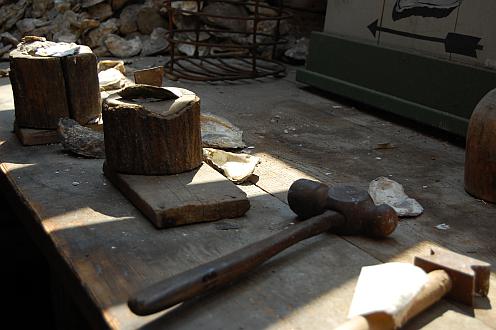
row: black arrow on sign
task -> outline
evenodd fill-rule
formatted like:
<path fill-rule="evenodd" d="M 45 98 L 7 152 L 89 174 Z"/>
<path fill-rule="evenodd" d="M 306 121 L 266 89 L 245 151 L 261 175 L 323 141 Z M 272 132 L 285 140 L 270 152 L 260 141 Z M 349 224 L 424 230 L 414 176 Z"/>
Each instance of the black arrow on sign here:
<path fill-rule="evenodd" d="M 378 24 L 378 20 L 376 20 L 367 26 L 375 38 L 377 31 L 380 31 L 388 33 L 416 39 L 429 41 L 433 42 L 442 43 L 445 45 L 445 51 L 449 53 L 454 53 L 477 58 L 477 54 L 476 50 L 483 50 L 483 46 L 479 44 L 481 38 L 472 36 L 455 33 L 448 33 L 446 38 L 442 38 L 426 36 L 407 32 L 399 31 L 380 26 Z"/>

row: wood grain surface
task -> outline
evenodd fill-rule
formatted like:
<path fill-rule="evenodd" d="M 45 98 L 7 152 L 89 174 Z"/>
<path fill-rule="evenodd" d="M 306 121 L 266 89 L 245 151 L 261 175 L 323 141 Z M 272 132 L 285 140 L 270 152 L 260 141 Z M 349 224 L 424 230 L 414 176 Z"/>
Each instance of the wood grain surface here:
<path fill-rule="evenodd" d="M 243 191 L 222 175 L 207 164 L 203 164 L 195 170 L 173 175 L 152 176 L 138 175 L 129 175 L 117 173 L 104 164 L 103 169 L 104 174 L 120 191 L 126 197 L 158 228 L 163 228 L 195 223 L 212 221 L 227 218 L 236 218 L 244 215 L 250 207 L 250 203 Z"/>
<path fill-rule="evenodd" d="M 201 132 L 200 123 L 200 99 L 188 91 L 191 94 L 186 94 L 175 100 L 164 100 L 156 102 L 138 102 L 117 97 L 105 99 L 103 106 L 103 114 L 105 140 L 106 160 L 108 167 L 119 173 L 146 175 L 155 175 L 176 174 L 192 170 L 200 166 L 202 162 Z"/>
<path fill-rule="evenodd" d="M 19 126 L 26 128 L 49 129 L 56 129 L 60 117 L 70 117 L 68 102 L 66 97 L 67 93 L 63 70 L 61 65 L 60 58 L 52 57 L 38 57 L 25 55 L 15 50 L 10 53 L 10 61 L 11 69 L 10 78 L 14 96 L 16 117 L 16 121 Z"/>
<path fill-rule="evenodd" d="M 423 135 L 397 123 L 393 123 L 309 92 L 289 80 L 269 80 L 261 82 L 230 84 L 228 93 L 225 86 L 200 84 L 185 85 L 202 96 L 202 109 L 224 116 L 244 130 L 247 144 L 256 146 L 254 153 L 263 158 L 256 172 L 258 179 L 255 184 L 240 186 L 250 200 L 251 208 L 244 216 L 237 219 L 157 230 L 102 174 L 102 160 L 73 158 L 63 153 L 58 145 L 22 147 L 12 133 L 13 104 L 7 79 L 0 79 L 0 177 L 3 189 L 7 187 L 18 210 L 24 212 L 23 222 L 68 284 L 68 288 L 92 326 L 122 329 L 330 329 L 345 321 L 356 280 L 362 266 L 395 260 L 411 262 L 414 255 L 428 252 L 430 247 L 439 245 L 492 263 L 496 262 L 494 239 L 494 219 L 496 208 L 473 199 L 463 190 L 463 149 L 452 145 L 441 139 Z M 135 292 L 161 280 L 226 254 L 294 224 L 295 218 L 286 204 L 285 193 L 293 179 L 304 177 L 316 178 L 328 184 L 347 183 L 365 188 L 377 175 L 390 175 L 405 186 L 407 192 L 418 200 L 427 209 L 421 217 L 402 221 L 390 239 L 380 241 L 359 237 L 341 237 L 323 234 L 296 245 L 230 287 L 147 317 L 139 317 L 131 313 L 126 304 L 127 299 Z M 462 329 L 468 325 L 495 325 L 495 276 L 492 272 L 489 299 L 478 299 L 474 310 L 443 301 L 413 320 L 409 328 L 437 328 Z M 375 144 L 387 141 L 400 146 L 391 150 L 373 150 Z M 442 222 L 450 223 L 451 229 L 442 231 L 433 227 Z"/>
<path fill-rule="evenodd" d="M 19 140 L 23 145 L 27 146 L 48 144 L 57 143 L 59 142 L 59 135 L 55 129 L 37 129 L 21 128 L 14 124 L 14 131 Z"/>
<path fill-rule="evenodd" d="M 86 124 L 97 117 L 101 115 L 101 103 L 100 88 L 98 80 L 97 65 L 97 57 L 90 51 L 71 56 L 63 57 L 61 60 L 67 93 L 67 101 L 69 108 L 70 117 L 78 122 L 82 125 Z"/>

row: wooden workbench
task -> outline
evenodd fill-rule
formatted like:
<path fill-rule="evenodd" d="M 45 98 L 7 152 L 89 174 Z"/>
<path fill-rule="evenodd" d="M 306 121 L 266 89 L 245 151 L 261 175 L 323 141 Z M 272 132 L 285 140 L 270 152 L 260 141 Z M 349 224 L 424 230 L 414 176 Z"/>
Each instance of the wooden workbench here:
<path fill-rule="evenodd" d="M 316 178 L 329 183 L 342 182 L 357 183 L 363 187 L 379 173 L 401 173 L 393 158 L 387 167 L 377 168 L 373 161 L 360 158 L 368 150 L 361 141 L 354 150 L 343 147 L 346 135 L 361 129 L 360 137 L 373 135 L 374 126 L 395 126 L 366 114 L 357 115 L 354 109 L 340 115 L 314 111 L 318 105 L 327 104 L 325 99 L 298 88 L 289 78 L 285 80 L 229 85 L 234 94 L 228 97 L 218 85 L 188 85 L 202 97 L 202 108 L 227 117 L 245 130 L 248 143 L 255 145 L 262 162 L 257 170 L 258 182 L 240 187 L 247 193 L 252 205 L 245 217 L 157 231 L 102 175 L 102 161 L 74 157 L 63 152 L 60 145 L 22 147 L 12 133 L 13 105 L 7 79 L 0 79 L 0 185 L 19 214 L 26 229 L 34 238 L 50 262 L 60 284 L 68 293 L 93 327 L 127 329 L 143 328 L 192 329 L 329 329 L 345 320 L 356 280 L 362 266 L 393 260 L 411 261 L 413 254 L 427 252 L 430 246 L 442 245 L 459 252 L 496 264 L 495 247 L 486 237 L 494 237 L 496 208 L 477 201 L 464 194 L 459 175 L 463 150 L 437 141 L 447 153 L 438 165 L 441 172 L 451 173 L 452 179 L 443 177 L 443 186 L 427 195 L 416 195 L 427 210 L 420 218 L 403 221 L 391 239 L 377 241 L 356 237 L 340 237 L 330 234 L 324 234 L 294 246 L 233 286 L 149 317 L 137 317 L 127 308 L 126 301 L 131 294 L 155 282 L 227 253 L 291 225 L 295 218 L 285 203 L 285 192 L 292 181 L 300 177 Z M 443 301 L 411 323 L 410 327 L 461 329 L 495 325 L 496 277 L 492 272 L 490 299 L 479 299 L 475 310 Z M 315 126 L 323 125 L 325 115 L 336 126 L 325 147 L 313 153 L 306 164 L 301 161 L 312 148 L 301 151 L 291 139 L 292 135 L 267 126 L 253 124 L 253 115 L 268 121 L 281 106 L 297 119 L 295 103 Z M 391 132 L 405 143 L 418 143 L 414 149 L 408 147 L 403 153 L 418 152 L 409 163 L 416 172 L 417 180 L 422 170 L 419 164 L 432 157 L 433 147 L 425 144 L 426 138 L 416 135 L 410 138 Z M 432 225 L 447 221 L 444 216 L 447 194 L 453 194 L 465 204 L 451 204 L 451 231 L 438 232 Z M 472 232 L 460 233 L 458 225 L 464 221 Z M 328 153 L 334 144 L 344 150 L 339 154 Z M 337 165 L 333 167 L 322 155 L 329 155 Z M 310 126 L 310 141 L 319 132 Z M 242 97 L 250 101 L 249 105 L 239 105 Z M 283 111 L 276 119 L 282 121 L 285 115 Z M 363 168 L 370 168 L 366 176 Z"/>

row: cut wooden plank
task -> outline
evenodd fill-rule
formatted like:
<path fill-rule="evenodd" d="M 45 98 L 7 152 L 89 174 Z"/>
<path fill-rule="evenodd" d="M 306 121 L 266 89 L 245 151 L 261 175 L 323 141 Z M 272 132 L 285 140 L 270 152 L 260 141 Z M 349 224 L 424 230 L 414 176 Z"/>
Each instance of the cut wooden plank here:
<path fill-rule="evenodd" d="M 194 223 L 212 221 L 227 218 L 235 218 L 244 215 L 250 207 L 250 203 L 245 194 L 230 181 L 208 165 L 204 164 L 199 168 L 191 171 L 173 175 L 155 176 L 129 175 L 117 173 L 104 164 L 104 173 L 111 182 L 158 228 L 170 227 Z"/>
<path fill-rule="evenodd" d="M 41 145 L 50 144 L 59 142 L 59 137 L 56 129 L 37 129 L 21 128 L 14 124 L 14 131 L 19 140 L 22 144 L 26 146 Z"/>

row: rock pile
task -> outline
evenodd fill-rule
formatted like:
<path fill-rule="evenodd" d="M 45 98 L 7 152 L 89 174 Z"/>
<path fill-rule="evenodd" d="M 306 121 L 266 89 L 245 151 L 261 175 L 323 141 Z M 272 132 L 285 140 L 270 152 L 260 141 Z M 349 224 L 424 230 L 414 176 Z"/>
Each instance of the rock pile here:
<path fill-rule="evenodd" d="M 123 58 L 161 54 L 167 52 L 169 46 L 166 38 L 168 18 L 165 0 L 0 0 L 0 58 L 8 58 L 8 52 L 17 45 L 19 39 L 27 35 L 41 36 L 56 42 L 76 43 L 88 45 L 97 56 L 113 56 Z M 200 41 L 212 40 L 230 43 L 243 43 L 252 40 L 250 36 L 231 32 L 235 31 L 244 32 L 252 31 L 253 20 L 233 20 L 193 15 L 176 15 L 173 23 L 176 29 L 194 29 L 197 25 L 201 28 L 221 30 L 216 33 L 200 33 Z M 200 9 L 197 1 L 173 1 L 172 6 L 179 9 L 194 11 L 199 10 L 206 14 L 241 17 L 253 16 L 254 9 L 253 5 L 232 2 L 226 3 L 205 1 L 200 2 Z M 261 21 L 258 25 L 257 31 L 267 34 L 274 34 L 277 21 Z M 267 16 L 277 16 L 277 11 L 265 6 L 278 4 L 276 0 L 266 0 L 259 9 L 259 14 Z M 192 55 L 195 48 L 183 43 L 179 51 L 187 55 Z M 284 34 L 296 30 L 283 20 L 279 30 Z M 192 41 L 197 37 L 194 33 L 180 34 L 179 38 Z M 215 49 L 203 48 L 199 50 L 203 53 L 216 51 Z"/>
<path fill-rule="evenodd" d="M 41 36 L 56 42 L 61 42 L 85 44 L 92 48 L 95 54 L 99 56 L 113 56 L 125 58 L 139 55 L 146 56 L 166 52 L 168 44 L 165 38 L 167 23 L 163 0 L 147 0 L 137 4 L 128 4 L 137 1 L 122 0 L 0 0 L 0 56 L 7 59 L 9 51 L 17 45 L 19 39 L 27 35 Z"/>

